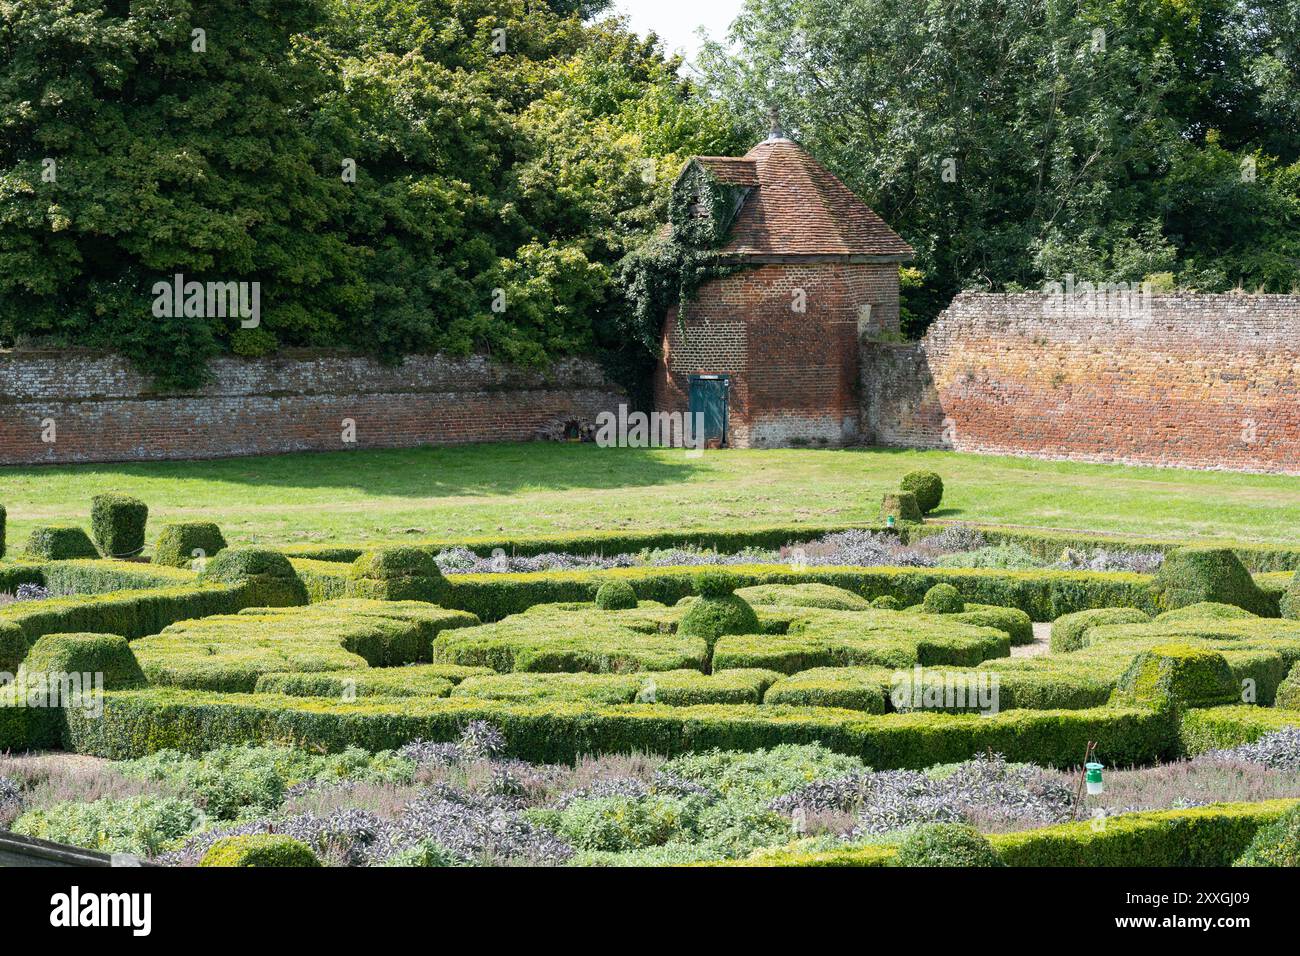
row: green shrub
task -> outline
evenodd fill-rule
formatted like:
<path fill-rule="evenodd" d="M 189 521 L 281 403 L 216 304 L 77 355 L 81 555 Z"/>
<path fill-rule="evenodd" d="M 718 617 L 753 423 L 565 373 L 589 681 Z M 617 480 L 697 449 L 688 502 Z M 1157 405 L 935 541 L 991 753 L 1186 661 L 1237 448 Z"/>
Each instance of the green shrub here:
<path fill-rule="evenodd" d="M 1188 621 L 1212 621 L 1253 619 L 1259 616 L 1240 607 L 1233 605 L 1210 602 L 1200 602 L 1164 612 L 1156 616 L 1154 620 L 1166 623 L 1174 623 Z"/>
<path fill-rule="evenodd" d="M 684 637 L 702 638 L 711 646 L 722 636 L 733 634 L 753 634 L 760 630 L 758 618 L 752 606 L 742 598 L 728 591 L 724 596 L 704 596 L 690 605 L 678 624 L 678 634 Z"/>
<path fill-rule="evenodd" d="M 630 584 L 625 581 L 608 581 L 601 584 L 596 592 L 595 599 L 596 607 L 603 610 L 622 610 L 635 608 L 637 604 L 636 593 Z"/>
<path fill-rule="evenodd" d="M 411 547 L 394 547 L 373 550 L 357 558 L 350 569 L 344 593 L 351 597 L 396 601 L 411 600 L 437 603 L 445 593 L 446 581 L 433 559 L 426 551 Z"/>
<path fill-rule="evenodd" d="M 1240 701 L 1240 691 L 1224 655 L 1216 651 L 1179 644 L 1166 644 L 1153 647 L 1139 654 L 1120 679 L 1115 695 L 1117 702 L 1130 705 L 1148 704 L 1153 706 L 1210 707 L 1234 703 Z"/>
<path fill-rule="evenodd" d="M 711 569 L 694 573 L 692 580 L 695 593 L 701 597 L 710 598 L 721 598 L 729 596 L 734 592 L 738 585 L 737 577 L 728 571 L 716 569 Z"/>
<path fill-rule="evenodd" d="M 185 522 L 165 525 L 155 544 L 152 559 L 153 563 L 189 569 L 196 561 L 213 558 L 228 546 L 218 526 L 210 522 Z"/>
<path fill-rule="evenodd" d="M 6 535 L 6 510 L 3 504 L 0 504 L 0 560 L 4 557 L 5 553 Z"/>
<path fill-rule="evenodd" d="M 10 829 L 17 834 L 109 853 L 126 853 L 144 857 L 152 856 L 165 849 L 170 842 L 186 836 L 203 824 L 205 817 L 192 802 L 180 798 L 143 795 L 121 799 L 104 798 L 90 802 L 61 803 L 42 809 L 28 811 L 16 820 Z"/>
<path fill-rule="evenodd" d="M 131 496 L 111 493 L 96 495 L 92 500 L 91 525 L 94 539 L 104 557 L 117 558 L 135 557 L 143 551 L 145 543 L 145 530 L 149 508 L 144 502 Z"/>
<path fill-rule="evenodd" d="M 21 627 L 16 624 L 0 621 L 0 672 L 11 673 L 16 671 L 26 655 L 30 645 L 28 640 Z"/>
<path fill-rule="evenodd" d="M 1011 646 L 1022 646 L 1034 643 L 1033 623 L 1026 613 L 1016 608 L 1001 607 L 966 603 L 964 611 L 948 616 L 955 621 L 982 627 L 991 627 L 1005 632 L 1008 636 Z"/>
<path fill-rule="evenodd" d="M 1164 563 L 1156 575 L 1153 587 L 1159 606 L 1165 610 L 1177 609 L 1202 602 L 1210 602 L 1233 605 L 1261 616 L 1276 616 L 1277 611 L 1255 583 L 1241 561 L 1231 549 L 1208 547 L 1176 548 L 1167 555 Z"/>
<path fill-rule="evenodd" d="M 250 605 L 261 607 L 282 607 L 308 604 L 308 598 L 305 587 L 285 557 L 278 552 L 265 549 L 247 548 L 231 549 L 227 548 L 208 560 L 198 578 L 199 584 L 243 584 L 248 589 Z"/>
<path fill-rule="evenodd" d="M 903 492 L 911 492 L 914 496 L 921 514 L 928 514 L 937 509 L 942 499 L 944 488 L 941 477 L 932 471 L 917 470 L 905 474 L 900 482 L 900 487 Z"/>
<path fill-rule="evenodd" d="M 882 714 L 887 710 L 887 688 L 891 681 L 891 670 L 883 668 L 831 667 L 806 670 L 780 680 L 769 688 L 764 698 L 765 703 L 775 705 L 833 707 Z"/>
<path fill-rule="evenodd" d="M 217 840 L 204 854 L 199 865 L 205 867 L 320 867 L 320 862 L 309 846 L 300 841 L 284 835 L 267 833 L 227 837 Z"/>
<path fill-rule="evenodd" d="M 916 496 L 910 492 L 904 491 L 893 493 L 887 493 L 882 496 L 880 511 L 880 517 L 882 521 L 886 521 L 891 517 L 900 522 L 919 522 L 922 518 L 922 513 L 917 503 Z"/>
<path fill-rule="evenodd" d="M 1275 821 L 1259 828 L 1243 854 L 1233 862 L 1235 867 L 1300 867 L 1300 806 L 1295 806 Z"/>
<path fill-rule="evenodd" d="M 925 613 L 934 614 L 950 614 L 962 612 L 965 608 L 964 602 L 956 588 L 949 584 L 941 583 L 933 586 L 926 592 L 922 605 Z"/>
<path fill-rule="evenodd" d="M 1300 619 L 1300 568 L 1292 576 L 1279 600 L 1279 606 L 1282 616 L 1289 619 Z M 0 531 L 2 531 L 2 523 L 3 515 L 0 513 Z M 1 546 L 0 547 L 0 557 L 4 554 Z"/>
<path fill-rule="evenodd" d="M 1213 750 L 1232 748 L 1243 743 L 1252 743 L 1267 734 L 1289 727 L 1300 726 L 1300 714 L 1287 710 L 1242 704 L 1186 710 L 1179 715 L 1179 741 L 1181 752 L 1187 756 L 1195 756 Z"/>
<path fill-rule="evenodd" d="M 1293 666 L 1285 679 L 1277 688 L 1274 700 L 1274 707 L 1287 710 L 1300 711 L 1300 662 Z M 1299 720 L 1300 715 L 1296 715 Z"/>
<path fill-rule="evenodd" d="M 661 845 L 693 828 L 699 812 L 698 802 L 667 798 L 632 799 L 625 797 L 609 797 L 576 801 L 557 813 L 554 823 L 553 831 L 578 850 L 621 852 Z"/>
<path fill-rule="evenodd" d="M 133 648 L 149 683 L 209 690 L 252 692 L 263 675 L 284 672 L 336 672 L 335 677 L 355 680 L 360 685 L 403 681 L 403 676 L 383 678 L 367 670 L 430 661 L 435 638 L 446 630 L 475 625 L 478 620 L 463 612 L 450 611 L 422 602 L 395 602 L 346 599 L 303 607 L 277 608 L 247 608 L 237 614 L 214 615 L 174 623 L 157 634 L 136 641 Z"/>
<path fill-rule="evenodd" d="M 455 867 L 469 865 L 440 845 L 432 841 L 424 840 L 414 846 L 402 850 L 389 857 L 384 863 L 384 867 L 421 868 L 432 868 Z"/>
<path fill-rule="evenodd" d="M 1053 622 L 1050 634 L 1050 651 L 1055 654 L 1069 653 L 1086 646 L 1087 633 L 1091 628 L 1106 625 L 1150 622 L 1151 616 L 1136 608 L 1096 608 L 1063 615 Z"/>
<path fill-rule="evenodd" d="M 23 557 L 27 559 L 45 561 L 84 558 L 99 558 L 99 553 L 90 538 L 83 529 L 73 526 L 41 526 L 33 530 L 26 544 Z"/>
<path fill-rule="evenodd" d="M 882 595 L 871 600 L 870 607 L 876 609 L 896 611 L 902 610 L 903 606 L 902 602 L 897 598 L 891 595 Z"/>
<path fill-rule="evenodd" d="M 672 611 L 643 602 L 638 608 L 621 611 L 602 611 L 589 604 L 540 605 L 497 622 L 441 634 L 433 643 L 434 661 L 489 668 L 500 673 L 525 671 L 547 673 L 573 672 L 616 673 L 686 669 L 705 670 L 710 656 L 706 640 L 671 631 Z"/>
<path fill-rule="evenodd" d="M 734 593 L 752 605 L 768 605 L 794 607 L 811 607 L 835 610 L 866 610 L 872 607 L 873 603 L 846 589 L 818 583 L 789 585 L 758 585 L 739 589 Z"/>
<path fill-rule="evenodd" d="M 953 823 L 932 823 L 919 826 L 905 838 L 899 847 L 895 861 L 897 866 L 912 867 L 999 867 L 1005 865 L 987 838 L 968 825 Z"/>
<path fill-rule="evenodd" d="M 449 664 L 416 664 L 404 666 L 358 669 L 336 672 L 265 673 L 256 678 L 255 693 L 262 693 L 328 697 L 342 699 L 350 694 L 360 697 L 382 696 L 387 697 L 444 697 L 449 695 L 454 687 L 466 678 L 494 674 L 490 669 Z"/>
<path fill-rule="evenodd" d="M 111 690 L 124 689 L 145 686 L 146 680 L 126 638 L 114 635 L 69 633 L 47 635 L 37 640 L 28 653 L 18 674 L 18 684 L 25 684 L 34 679 L 49 679 L 49 675 L 74 674 L 103 674 L 103 688 Z"/>

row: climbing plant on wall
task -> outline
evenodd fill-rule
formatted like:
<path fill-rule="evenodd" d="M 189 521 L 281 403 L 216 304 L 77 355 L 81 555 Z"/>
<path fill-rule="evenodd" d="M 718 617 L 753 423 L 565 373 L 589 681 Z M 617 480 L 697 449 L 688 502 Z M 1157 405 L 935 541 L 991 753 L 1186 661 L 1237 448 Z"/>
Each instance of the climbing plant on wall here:
<path fill-rule="evenodd" d="M 717 255 L 746 191 L 744 187 L 721 182 L 697 162 L 689 163 L 674 185 L 669 203 L 669 229 L 652 238 L 626 256 L 621 262 L 618 277 L 628 309 L 629 333 L 649 351 L 657 352 L 662 320 L 669 309 L 676 307 L 679 326 L 683 329 L 689 306 L 705 281 L 733 273 L 739 266 L 720 261 Z"/>

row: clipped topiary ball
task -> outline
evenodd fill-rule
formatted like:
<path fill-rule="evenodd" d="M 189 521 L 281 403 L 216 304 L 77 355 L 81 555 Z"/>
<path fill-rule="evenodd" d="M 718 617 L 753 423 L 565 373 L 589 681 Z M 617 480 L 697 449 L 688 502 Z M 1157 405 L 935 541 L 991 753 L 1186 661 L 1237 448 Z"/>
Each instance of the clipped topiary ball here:
<path fill-rule="evenodd" d="M 729 591 L 719 596 L 709 594 L 703 595 L 689 606 L 679 623 L 677 633 L 682 636 L 702 638 L 711 646 L 721 635 L 758 633 L 760 629 L 758 618 L 752 606 L 740 597 Z"/>
<path fill-rule="evenodd" d="M 111 493 L 94 496 L 92 500 L 91 525 L 95 541 L 103 555 L 110 558 L 126 558 L 138 556 L 144 549 L 148 508 L 145 502 L 130 496 Z"/>
<path fill-rule="evenodd" d="M 877 609 L 896 611 L 902 610 L 903 606 L 903 602 L 891 595 L 883 595 L 873 599 L 870 603 L 871 607 Z"/>
<path fill-rule="evenodd" d="M 920 826 L 904 839 L 895 858 L 898 866 L 912 867 L 1000 867 L 1005 865 L 986 837 L 969 825 L 952 823 L 933 823 Z"/>
<path fill-rule="evenodd" d="M 308 603 L 307 589 L 284 555 L 275 551 L 252 548 L 228 549 L 218 552 L 216 557 L 208 561 L 198 577 L 199 584 L 245 584 L 252 589 L 249 596 L 250 606 L 273 607 L 304 605 Z"/>
<path fill-rule="evenodd" d="M 1248 571 L 1234 552 L 1229 548 L 1190 547 L 1174 549 L 1168 554 L 1153 583 L 1159 606 L 1166 611 L 1202 602 L 1210 602 L 1233 605 L 1260 616 L 1268 616 L 1275 613 L 1268 598 L 1257 586 Z"/>
<path fill-rule="evenodd" d="M 1278 686 L 1274 701 L 1274 707 L 1286 710 L 1300 711 L 1300 663 L 1296 663 L 1291 669 L 1288 675 Z"/>
<path fill-rule="evenodd" d="M 110 690 L 126 689 L 146 686 L 146 679 L 127 640 L 117 635 L 83 633 L 49 634 L 38 639 L 27 654 L 17 676 L 19 685 L 27 685 L 38 679 L 49 679 L 49 675 L 76 674 L 103 674 L 103 689 Z"/>
<path fill-rule="evenodd" d="M 1239 867 L 1300 867 L 1300 807 L 1294 807 L 1287 811 L 1277 820 L 1258 829 L 1249 845 L 1232 866 Z"/>
<path fill-rule="evenodd" d="M 1162 706 L 1169 704 L 1182 708 L 1215 706 L 1241 703 L 1241 692 L 1227 661 L 1220 652 L 1180 644 L 1166 644 L 1152 647 L 1136 656 L 1118 682 L 1113 698 L 1116 703 L 1133 705 Z"/>
<path fill-rule="evenodd" d="M 391 601 L 410 600 L 437 603 L 445 594 L 447 582 L 430 554 L 422 549 L 410 547 L 394 547 L 373 550 L 358 557 L 351 567 L 346 585 L 347 596 Z"/>
<path fill-rule="evenodd" d="M 153 563 L 190 569 L 196 560 L 205 560 L 213 557 L 227 548 L 227 544 L 218 526 L 210 522 L 185 522 L 165 525 L 154 547 Z"/>
<path fill-rule="evenodd" d="M 734 592 L 738 584 L 736 577 L 729 572 L 722 570 L 712 569 L 696 573 L 693 577 L 693 585 L 696 593 L 703 597 L 715 598 L 730 595 Z"/>
<path fill-rule="evenodd" d="M 897 521 L 912 522 L 918 522 L 922 521 L 922 515 L 915 496 L 912 492 L 887 492 L 882 498 L 880 516 L 882 521 L 892 517 Z"/>
<path fill-rule="evenodd" d="M 930 471 L 918 470 L 907 473 L 900 481 L 900 487 L 902 491 L 912 493 L 922 514 L 927 514 L 937 509 L 942 499 L 943 493 L 943 482 L 939 475 Z"/>
<path fill-rule="evenodd" d="M 619 610 L 636 608 L 638 603 L 635 592 L 630 583 L 623 581 L 608 581 L 601 584 L 597 590 L 595 597 L 595 604 L 597 608 L 604 610 Z"/>
<path fill-rule="evenodd" d="M 925 594 L 922 607 L 925 613 L 934 614 L 944 614 L 959 613 L 965 610 L 965 604 L 960 594 L 954 586 L 944 583 L 940 583 L 931 587 Z"/>
<path fill-rule="evenodd" d="M 206 867 L 317 867 L 321 865 L 315 854 L 307 844 L 288 836 L 277 834 L 252 834 L 224 838 L 216 841 L 205 853 L 198 865 Z"/>

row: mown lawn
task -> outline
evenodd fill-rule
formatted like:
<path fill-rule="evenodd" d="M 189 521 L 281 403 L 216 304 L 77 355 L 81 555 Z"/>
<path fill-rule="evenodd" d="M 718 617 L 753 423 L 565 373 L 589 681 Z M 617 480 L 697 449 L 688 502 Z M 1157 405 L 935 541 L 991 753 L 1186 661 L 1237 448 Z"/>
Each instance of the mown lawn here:
<path fill-rule="evenodd" d="M 1082 530 L 1287 542 L 1300 541 L 1300 478 L 1065 463 L 941 452 L 854 450 L 711 451 L 693 460 L 680 450 L 601 449 L 592 445 L 514 444 L 504 445 L 291 455 L 206 462 L 173 462 L 0 469 L 0 502 L 8 508 L 11 556 L 37 523 L 76 522 L 87 525 L 91 495 L 110 489 L 136 495 L 150 504 L 152 529 L 171 519 L 217 520 L 232 543 L 385 540 L 456 534 L 538 533 L 558 530 L 691 527 L 844 522 L 874 519 L 881 494 L 911 468 L 928 467 L 942 474 L 948 489 L 939 518 Z"/>

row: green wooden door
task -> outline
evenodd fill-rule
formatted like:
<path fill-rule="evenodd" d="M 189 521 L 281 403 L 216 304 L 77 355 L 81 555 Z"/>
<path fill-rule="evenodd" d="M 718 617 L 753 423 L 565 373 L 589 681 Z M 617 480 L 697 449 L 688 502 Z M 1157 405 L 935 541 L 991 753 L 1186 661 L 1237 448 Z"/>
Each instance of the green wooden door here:
<path fill-rule="evenodd" d="M 723 446 L 727 443 L 729 378 L 725 375 L 699 375 L 690 378 L 689 409 L 692 419 L 692 430 L 698 421 L 697 414 L 703 414 L 704 446 Z"/>

